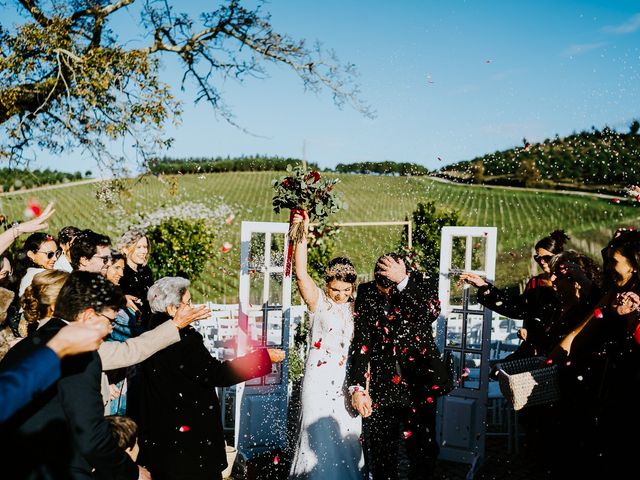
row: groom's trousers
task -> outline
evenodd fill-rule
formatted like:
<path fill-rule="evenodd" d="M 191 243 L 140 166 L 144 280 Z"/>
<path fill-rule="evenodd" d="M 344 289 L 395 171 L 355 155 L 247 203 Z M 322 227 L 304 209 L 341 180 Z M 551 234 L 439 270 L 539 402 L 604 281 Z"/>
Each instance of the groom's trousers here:
<path fill-rule="evenodd" d="M 364 421 L 365 447 L 367 466 L 373 480 L 397 480 L 399 470 L 405 471 L 409 479 L 427 479 L 431 477 L 439 451 L 435 436 L 435 404 L 430 404 L 417 409 L 406 407 L 390 407 L 374 409 L 373 414 Z"/>

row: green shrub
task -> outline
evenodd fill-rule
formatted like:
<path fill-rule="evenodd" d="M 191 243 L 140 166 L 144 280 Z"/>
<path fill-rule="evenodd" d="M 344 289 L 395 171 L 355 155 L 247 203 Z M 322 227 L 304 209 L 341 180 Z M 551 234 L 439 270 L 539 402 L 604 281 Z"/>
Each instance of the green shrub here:
<path fill-rule="evenodd" d="M 182 276 L 193 280 L 199 277 L 215 248 L 215 231 L 204 219 L 194 220 L 188 220 L 177 218 L 168 218 L 159 224 L 150 226 L 146 231 L 152 247 L 150 257 L 149 265 L 154 274 L 154 278 L 160 278 L 166 276 Z"/>
<path fill-rule="evenodd" d="M 406 230 L 403 236 L 400 247 L 406 254 L 409 265 L 413 268 L 431 275 L 439 272 L 441 231 L 442 227 L 462 225 L 459 212 L 454 210 L 448 210 L 444 211 L 436 209 L 434 200 L 418 204 L 412 215 L 413 224 L 412 249 L 408 248 Z"/>

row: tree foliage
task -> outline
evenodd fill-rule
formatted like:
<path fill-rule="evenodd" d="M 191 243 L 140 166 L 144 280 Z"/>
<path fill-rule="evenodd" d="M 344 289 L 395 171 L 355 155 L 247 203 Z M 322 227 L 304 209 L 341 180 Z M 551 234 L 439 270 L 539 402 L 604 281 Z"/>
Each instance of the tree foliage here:
<path fill-rule="evenodd" d="M 190 158 L 184 159 L 165 157 L 153 160 L 148 163 L 150 172 L 154 174 L 196 174 L 243 171 L 286 171 L 287 165 L 302 166 L 303 161 L 298 159 L 278 157 L 271 157 L 263 155 L 254 155 L 252 156 L 204 158 Z M 317 170 L 318 166 L 314 163 L 308 163 L 308 166 Z"/>
<path fill-rule="evenodd" d="M 221 117 L 235 124 L 234 116 L 225 103 L 219 86 L 227 79 L 242 80 L 247 77 L 265 77 L 268 64 L 286 65 L 301 79 L 305 89 L 313 91 L 328 90 L 338 106 L 349 104 L 368 116 L 373 112 L 360 100 L 354 65 L 340 63 L 333 52 L 325 50 L 319 43 L 309 46 L 306 42 L 275 31 L 262 4 L 245 8 L 243 0 L 224 0 L 216 9 L 194 16 L 178 11 L 182 3 L 165 0 L 12 0 L 1 5 L 5 12 L 11 7 L 25 21 L 11 26 L 4 14 L 0 22 L 0 160 L 25 161 L 29 147 L 38 147 L 58 154 L 68 148 L 82 148 L 101 161 L 111 158 L 107 147 L 110 141 L 128 138 L 144 161 L 172 141 L 162 133 L 166 123 L 179 117 L 181 110 L 169 87 L 160 80 L 160 59 L 173 57 L 181 66 L 183 87 L 192 84 L 196 87 L 195 102 L 208 102 Z M 118 32 L 114 26 L 119 12 L 124 9 L 140 17 L 136 31 Z"/>
<path fill-rule="evenodd" d="M 400 247 L 401 251 L 404 251 L 409 265 L 414 269 L 424 272 L 431 276 L 439 271 L 441 234 L 442 227 L 462 225 L 459 212 L 454 210 L 438 210 L 434 201 L 427 201 L 423 203 L 418 203 L 412 215 L 413 226 L 412 237 L 412 248 L 408 249 L 407 232 L 404 232 Z"/>
<path fill-rule="evenodd" d="M 594 127 L 589 131 L 585 131 L 562 138 L 557 135 L 538 144 L 530 144 L 523 139 L 524 146 L 493 153 L 444 167 L 443 171 L 464 173 L 471 179 L 476 162 L 484 162 L 484 182 L 528 186 L 534 185 L 539 186 L 551 186 L 555 183 L 564 186 L 585 184 L 592 186 L 623 186 L 640 183 L 640 165 L 637 160 L 640 153 L 640 122 L 634 120 L 629 126 L 629 133 L 620 133 L 608 127 L 599 130 Z"/>

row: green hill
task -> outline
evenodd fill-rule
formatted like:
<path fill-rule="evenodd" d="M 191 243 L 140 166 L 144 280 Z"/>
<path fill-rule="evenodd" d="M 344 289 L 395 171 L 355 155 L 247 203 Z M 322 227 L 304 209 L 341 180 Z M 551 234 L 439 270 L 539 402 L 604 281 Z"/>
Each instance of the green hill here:
<path fill-rule="evenodd" d="M 524 191 L 442 183 L 425 177 L 396 177 L 335 174 L 340 180 L 337 190 L 343 194 L 348 206 L 335 217 L 335 221 L 401 221 L 410 215 L 417 202 L 432 199 L 442 208 L 458 209 L 467 225 L 498 226 L 498 253 L 497 278 L 500 285 L 515 284 L 528 276 L 531 247 L 536 240 L 559 227 L 564 228 L 572 238 L 571 246 L 597 255 L 616 227 L 635 224 L 639 216 L 638 203 L 622 202 L 618 204 L 606 199 L 546 192 Z M 121 232 L 117 225 L 124 222 L 136 212 L 152 212 L 161 206 L 187 202 L 198 202 L 213 208 L 223 202 L 235 212 L 234 224 L 221 229 L 217 243 L 230 242 L 234 246 L 230 252 L 201 252 L 212 259 L 203 278 L 194 284 L 195 299 L 231 303 L 237 300 L 240 222 L 244 220 L 261 221 L 287 221 L 287 214 L 274 215 L 271 205 L 272 191 L 271 180 L 281 175 L 273 172 L 236 172 L 156 178 L 150 175 L 126 187 L 123 197 L 123 210 L 109 209 L 96 199 L 96 184 L 75 185 L 64 188 L 0 196 L 0 211 L 12 219 L 21 217 L 27 199 L 34 198 L 43 203 L 52 200 L 56 202 L 56 213 L 50 224 L 52 233 L 69 224 L 108 233 L 115 241 Z M 396 246 L 401 235 L 400 227 L 345 227 L 338 235 L 338 253 L 351 256 L 360 274 L 371 275 L 375 258 Z"/>
<path fill-rule="evenodd" d="M 529 145 L 523 138 L 523 146 L 493 153 L 444 167 L 440 172 L 448 172 L 454 176 L 460 175 L 475 183 L 487 183 L 529 186 L 575 188 L 586 187 L 591 191 L 618 191 L 631 184 L 637 184 L 640 180 L 640 166 L 638 159 L 640 152 L 640 123 L 634 121 L 629 128 L 629 133 L 619 133 L 607 127 L 600 131 L 594 128 L 562 138 L 546 139 L 541 143 Z"/>

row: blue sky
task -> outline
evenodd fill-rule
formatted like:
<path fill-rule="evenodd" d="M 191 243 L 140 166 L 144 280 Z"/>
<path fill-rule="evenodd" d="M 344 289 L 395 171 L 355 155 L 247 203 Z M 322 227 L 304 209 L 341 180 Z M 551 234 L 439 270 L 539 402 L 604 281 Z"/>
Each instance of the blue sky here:
<path fill-rule="evenodd" d="M 257 135 L 249 135 L 217 118 L 207 105 L 192 105 L 193 89 L 177 94 L 185 103 L 181 125 L 167 130 L 176 140 L 168 156 L 203 156 L 264 154 L 301 157 L 327 168 L 342 162 L 395 160 L 419 163 L 432 168 L 521 144 L 523 136 L 532 141 L 606 125 L 624 131 L 634 118 L 640 118 L 640 2 L 635 1 L 509 1 L 505 0 L 463 1 L 401 1 L 274 0 L 266 5 L 275 29 L 299 37 L 322 41 L 325 47 L 334 49 L 341 59 L 358 65 L 363 96 L 378 113 L 372 121 L 349 108 L 337 109 L 328 94 L 305 93 L 299 80 L 284 68 L 270 68 L 268 80 L 249 79 L 240 85 L 230 81 L 223 86 L 226 101 L 235 114 L 238 124 Z M 67 170 L 94 169 L 92 160 L 75 151 L 63 157 L 41 154 L 39 164 Z M 180 73 L 167 63 L 162 80 L 178 86 Z M 194 10 L 210 1 L 179 2 Z M 121 22 L 131 21 L 135 13 L 122 11 Z"/>

